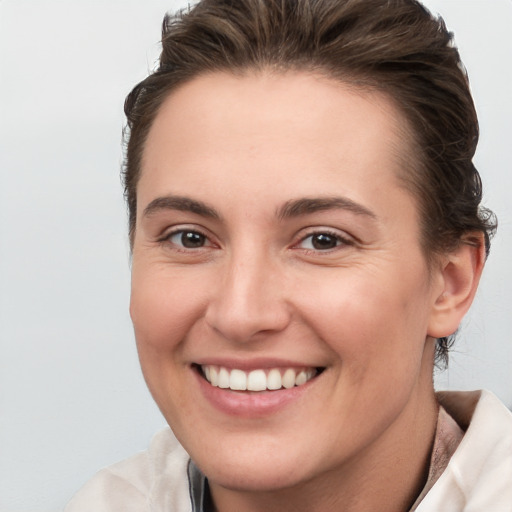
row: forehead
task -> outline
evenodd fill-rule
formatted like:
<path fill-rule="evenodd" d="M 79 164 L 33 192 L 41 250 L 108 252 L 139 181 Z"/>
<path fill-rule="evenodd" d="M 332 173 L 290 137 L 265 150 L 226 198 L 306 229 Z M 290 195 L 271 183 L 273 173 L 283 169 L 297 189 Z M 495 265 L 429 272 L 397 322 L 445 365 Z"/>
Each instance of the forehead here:
<path fill-rule="evenodd" d="M 199 194 L 212 193 L 224 184 L 240 179 L 252 198 L 259 195 L 271 196 L 273 188 L 285 187 L 292 193 L 296 186 L 303 189 L 295 191 L 300 195 L 324 195 L 329 187 L 346 188 L 354 195 L 383 186 L 399 187 L 404 157 L 408 152 L 405 121 L 390 99 L 380 93 L 361 90 L 333 80 L 303 72 L 272 73 L 268 72 L 255 72 L 239 76 L 226 73 L 217 73 L 200 76 L 173 91 L 164 102 L 149 132 L 144 152 L 139 193 L 145 195 L 148 183 L 164 192 L 181 193 L 180 188 L 193 186 Z M 141 206 L 152 198 L 139 197 Z"/>

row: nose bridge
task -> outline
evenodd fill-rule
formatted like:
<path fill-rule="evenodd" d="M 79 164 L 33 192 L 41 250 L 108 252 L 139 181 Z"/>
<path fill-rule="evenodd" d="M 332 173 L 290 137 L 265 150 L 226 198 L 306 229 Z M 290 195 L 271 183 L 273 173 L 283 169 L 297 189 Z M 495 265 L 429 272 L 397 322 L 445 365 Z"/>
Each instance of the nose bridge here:
<path fill-rule="evenodd" d="M 285 298 L 282 273 L 279 271 L 277 262 L 271 258 L 268 251 L 261 247 L 257 248 L 248 246 L 244 249 L 234 250 L 224 263 L 224 267 L 219 275 L 218 285 L 210 303 L 206 314 L 208 323 L 225 338 L 240 342 L 249 341 L 258 333 L 282 330 L 287 324 L 289 320 L 289 312 Z"/>

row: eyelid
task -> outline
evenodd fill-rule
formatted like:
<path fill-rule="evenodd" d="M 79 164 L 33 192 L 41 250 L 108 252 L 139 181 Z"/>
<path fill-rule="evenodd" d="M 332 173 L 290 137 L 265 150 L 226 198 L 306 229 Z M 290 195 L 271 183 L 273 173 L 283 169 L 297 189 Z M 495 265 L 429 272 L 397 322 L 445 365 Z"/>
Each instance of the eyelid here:
<path fill-rule="evenodd" d="M 293 248 L 301 249 L 308 252 L 321 253 L 329 253 L 343 248 L 343 247 L 355 245 L 356 240 L 345 232 L 332 228 L 319 226 L 317 227 L 310 227 L 305 229 L 298 233 L 297 237 L 297 241 L 293 243 Z M 323 250 L 319 249 L 301 248 L 299 245 L 309 238 L 315 235 L 320 235 L 323 234 L 334 237 L 340 243 L 332 248 Z"/>
<path fill-rule="evenodd" d="M 174 246 L 177 250 L 186 251 L 198 251 L 205 248 L 216 247 L 217 245 L 212 239 L 212 237 L 206 229 L 196 225 L 186 225 L 179 225 L 173 226 L 165 230 L 162 235 L 158 237 L 157 242 Z M 206 245 L 196 248 L 190 248 L 184 247 L 171 241 L 171 238 L 176 235 L 185 232 L 191 232 L 196 233 L 204 237 L 207 243 Z"/>

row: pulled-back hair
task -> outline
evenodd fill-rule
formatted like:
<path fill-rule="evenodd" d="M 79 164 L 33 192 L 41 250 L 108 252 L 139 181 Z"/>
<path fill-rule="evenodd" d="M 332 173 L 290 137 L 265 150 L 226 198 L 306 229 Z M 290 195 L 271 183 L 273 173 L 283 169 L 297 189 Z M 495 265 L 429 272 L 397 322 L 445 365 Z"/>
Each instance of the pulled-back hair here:
<path fill-rule="evenodd" d="M 478 122 L 466 75 L 452 37 L 441 18 L 436 18 L 416 0 L 201 0 L 196 6 L 164 18 L 162 34 L 162 50 L 157 70 L 136 86 L 126 98 L 125 111 L 128 120 L 125 135 L 126 149 L 123 176 L 129 215 L 130 239 L 132 243 L 136 227 L 137 188 L 146 138 L 162 102 L 177 87 L 199 75 L 214 72 L 244 73 L 248 71 L 269 69 L 276 72 L 303 71 L 318 74 L 360 88 L 383 93 L 391 99 L 406 121 L 411 157 L 404 158 L 403 183 L 417 198 L 420 216 L 423 250 L 428 262 L 434 255 L 452 250 L 462 243 L 477 243 L 483 232 L 487 253 L 496 225 L 494 214 L 481 206 L 482 190 L 480 177 L 472 162 L 478 139 Z M 437 345 L 437 361 L 446 360 L 450 340 L 441 337 Z"/>

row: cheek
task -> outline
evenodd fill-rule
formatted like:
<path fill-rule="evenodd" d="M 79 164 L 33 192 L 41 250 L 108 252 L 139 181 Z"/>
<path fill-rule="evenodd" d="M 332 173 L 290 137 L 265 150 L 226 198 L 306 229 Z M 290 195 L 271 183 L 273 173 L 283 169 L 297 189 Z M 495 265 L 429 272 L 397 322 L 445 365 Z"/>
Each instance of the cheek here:
<path fill-rule="evenodd" d="M 322 338 L 338 356 L 347 363 L 352 362 L 354 370 L 358 365 L 363 373 L 368 366 L 374 366 L 386 371 L 387 361 L 394 366 L 402 361 L 404 365 L 410 364 L 412 360 L 420 360 L 426 336 L 428 321 L 428 291 L 425 283 L 418 279 L 417 272 L 413 279 L 405 272 L 393 278 L 390 273 L 362 272 L 351 276 L 342 276 L 317 288 L 315 293 L 300 295 L 309 299 L 304 300 L 302 308 L 306 313 L 309 321 Z"/>
<path fill-rule="evenodd" d="M 130 306 L 130 312 L 138 345 L 141 349 L 147 346 L 151 346 L 153 350 L 168 350 L 179 345 L 196 320 L 201 316 L 204 302 L 201 298 L 200 291 L 189 287 L 186 282 L 165 272 L 145 272 L 141 269 L 134 269 L 132 276 L 132 284 Z"/>
<path fill-rule="evenodd" d="M 189 370 L 183 359 L 183 348 L 187 337 L 201 313 L 201 302 L 197 294 L 191 293 L 187 287 L 174 276 L 170 276 L 168 270 L 157 272 L 154 267 L 151 272 L 144 272 L 140 265 L 133 267 L 130 312 L 133 324 L 141 368 L 151 394 L 170 424 L 187 412 L 190 407 L 182 384 Z"/>

